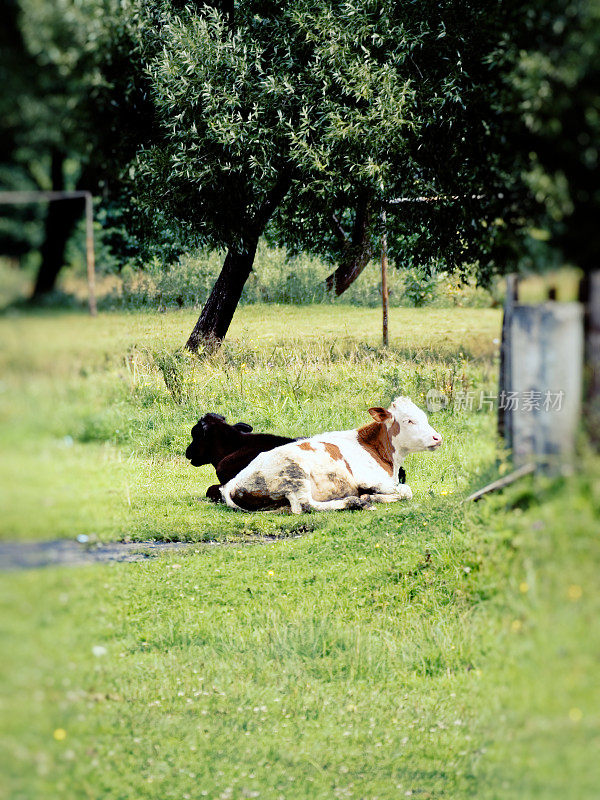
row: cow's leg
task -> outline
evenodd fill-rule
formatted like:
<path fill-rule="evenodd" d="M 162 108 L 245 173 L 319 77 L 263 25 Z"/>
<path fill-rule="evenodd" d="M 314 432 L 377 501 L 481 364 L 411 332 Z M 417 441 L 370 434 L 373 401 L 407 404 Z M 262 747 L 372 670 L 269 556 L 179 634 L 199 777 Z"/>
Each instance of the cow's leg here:
<path fill-rule="evenodd" d="M 301 496 L 297 495 L 289 495 L 287 498 L 290 504 L 291 512 L 294 514 L 306 513 L 310 511 L 356 510 L 368 508 L 370 504 L 370 498 L 363 499 L 356 496 L 350 496 L 343 498 L 326 501 L 318 501 L 312 498 L 309 494 L 303 493 Z"/>
<path fill-rule="evenodd" d="M 361 494 L 361 499 L 370 500 L 371 502 L 388 503 L 412 499 L 413 494 L 409 486 L 405 485 L 399 485 L 399 491 L 391 493 L 379 493 L 375 492 L 371 494 Z"/>
<path fill-rule="evenodd" d="M 367 508 L 370 506 L 370 499 L 356 496 L 347 496 L 349 497 L 327 501 L 318 501 L 312 500 L 313 508 L 316 510 L 324 511 L 335 510 L 359 510 Z"/>
<path fill-rule="evenodd" d="M 304 496 L 300 497 L 294 494 L 295 495 L 289 494 L 291 495 L 286 496 L 290 506 L 290 510 L 292 514 L 296 514 L 309 513 L 312 509 L 310 504 Z"/>

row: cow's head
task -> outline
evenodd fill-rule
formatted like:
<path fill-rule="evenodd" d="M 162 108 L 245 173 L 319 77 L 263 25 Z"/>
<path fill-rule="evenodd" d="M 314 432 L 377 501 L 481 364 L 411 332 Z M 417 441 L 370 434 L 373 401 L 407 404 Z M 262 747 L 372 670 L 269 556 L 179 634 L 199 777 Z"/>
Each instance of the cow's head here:
<path fill-rule="evenodd" d="M 208 413 L 201 418 L 191 431 L 192 441 L 187 447 L 185 455 L 191 462 L 192 466 L 198 467 L 213 462 L 218 445 L 223 444 L 223 439 L 231 434 L 232 429 L 242 433 L 248 433 L 253 430 L 252 426 L 243 422 L 239 422 L 232 426 L 227 424 L 224 417 L 215 413 Z"/>
<path fill-rule="evenodd" d="M 435 450 L 442 444 L 442 436 L 431 427 L 424 411 L 420 409 L 407 397 L 398 397 L 392 403 L 389 409 L 378 407 L 368 409 L 371 416 L 378 422 L 385 424 L 394 449 L 406 453 L 419 452 L 425 450 Z"/>

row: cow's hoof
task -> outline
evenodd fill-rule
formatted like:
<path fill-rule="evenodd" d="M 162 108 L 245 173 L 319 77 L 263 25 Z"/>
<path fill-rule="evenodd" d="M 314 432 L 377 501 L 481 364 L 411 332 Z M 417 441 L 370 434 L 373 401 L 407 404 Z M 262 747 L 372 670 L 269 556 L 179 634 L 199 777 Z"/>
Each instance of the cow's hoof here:
<path fill-rule="evenodd" d="M 206 496 L 211 502 L 216 503 L 222 503 L 223 501 L 221 494 L 219 485 L 212 485 L 207 489 Z"/>
<path fill-rule="evenodd" d="M 369 500 L 362 497 L 348 497 L 346 505 L 346 510 L 362 510 L 370 507 L 371 504 Z"/>

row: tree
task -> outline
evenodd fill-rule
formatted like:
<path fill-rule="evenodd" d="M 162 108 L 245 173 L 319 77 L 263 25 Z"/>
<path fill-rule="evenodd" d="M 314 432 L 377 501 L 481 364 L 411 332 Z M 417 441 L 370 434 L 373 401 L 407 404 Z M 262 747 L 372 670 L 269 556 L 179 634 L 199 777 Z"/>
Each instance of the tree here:
<path fill-rule="evenodd" d="M 38 2 L 5 0 L 3 30 L 6 37 L 2 67 L 4 92 L 2 101 L 1 128 L 4 185 L 12 189 L 63 190 L 68 180 L 65 167 L 69 161 L 70 168 L 85 150 L 84 139 L 78 139 L 78 129 L 73 123 L 70 107 L 76 100 L 77 78 L 71 73 L 61 73 L 58 65 L 46 57 L 43 42 L 48 20 L 54 14 L 58 19 L 58 11 L 46 8 Z M 82 204 L 77 201 L 57 201 L 50 204 L 43 223 L 44 229 L 40 250 L 41 262 L 35 284 L 34 297 L 38 297 L 53 289 L 59 269 L 63 266 L 66 244 L 82 211 Z M 23 219 L 23 210 L 4 210 L 4 221 Z M 37 243 L 30 238 L 23 246 L 23 252 Z M 3 250 L 10 251 L 11 243 L 5 239 Z M 16 226 L 12 226 L 13 242 Z"/>
<path fill-rule="evenodd" d="M 223 339 L 252 266 L 258 238 L 264 233 L 294 249 L 308 249 L 329 257 L 338 267 L 328 282 L 339 293 L 361 271 L 377 243 L 379 214 L 397 194 L 458 194 L 467 199 L 438 214 L 439 226 L 422 237 L 431 254 L 447 244 L 445 258 L 450 266 L 460 262 L 486 235 L 494 243 L 498 235 L 496 189 L 500 184 L 501 166 L 484 155 L 491 139 L 491 121 L 498 116 L 488 94 L 498 82 L 494 64 L 485 58 L 500 44 L 496 25 L 501 3 L 485 6 L 452 2 L 349 3 L 297 0 L 293 3 L 243 2 L 236 9 L 235 18 L 220 7 L 176 8 L 166 1 L 136 5 L 138 43 L 147 57 L 151 96 L 162 131 L 159 141 L 139 153 L 135 170 L 141 198 L 148 208 L 159 207 L 194 230 L 207 246 L 227 250 L 223 270 L 187 344 L 195 350 L 202 340 Z M 471 203 L 469 197 L 485 189 L 488 202 Z"/>
<path fill-rule="evenodd" d="M 547 238 L 546 252 L 551 249 L 559 253 L 566 262 L 578 266 L 584 273 L 580 296 L 584 302 L 585 368 L 585 423 L 591 441 L 597 449 L 600 445 L 600 250 L 598 242 L 597 227 L 600 214 L 600 186 L 598 180 L 598 165 L 600 154 L 600 2 L 596 0 L 547 0 L 542 5 L 527 9 L 523 17 L 519 49 L 514 55 L 510 81 L 521 113 L 528 160 L 526 178 L 533 192 L 539 197 L 545 213 L 540 225 Z"/>
<path fill-rule="evenodd" d="M 455 270 L 475 267 L 483 283 L 500 267 L 511 269 L 519 253 L 516 238 L 522 215 L 530 200 L 520 177 L 520 157 L 502 144 L 515 126 L 516 110 L 507 113 L 505 99 L 508 93 L 503 78 L 508 45 L 505 34 L 514 20 L 504 4 L 444 3 L 397 3 L 392 10 L 385 8 L 386 35 L 381 35 L 379 25 L 367 16 L 363 22 L 363 41 L 377 40 L 379 47 L 369 49 L 370 57 L 405 81 L 407 89 L 403 126 L 390 138 L 389 129 L 368 115 L 371 105 L 380 101 L 377 86 L 366 92 L 364 102 L 345 112 L 342 135 L 327 175 L 313 177 L 280 210 L 274 221 L 275 236 L 296 250 L 309 250 L 327 256 L 339 266 L 326 283 L 339 294 L 349 286 L 377 247 L 380 212 L 386 209 L 390 236 L 390 254 L 396 265 Z M 372 161 L 380 171 L 380 180 L 362 195 L 348 170 L 347 149 L 353 144 L 356 162 L 373 140 Z M 343 50 L 352 57 L 353 30 Z M 327 22 L 317 34 L 327 41 Z M 349 127 L 357 137 L 354 143 L 344 133 Z M 398 121 L 392 111 L 388 116 L 393 125 Z M 422 203 L 418 198 L 433 198 L 438 201 Z"/>
<path fill-rule="evenodd" d="M 35 73 L 35 64 L 26 52 L 19 24 L 19 6 L 17 0 L 3 0 L 2 7 L 3 24 L 0 29 L 0 81 L 4 88 L 0 96 L 0 185 L 7 189 L 21 188 L 34 189 L 38 188 L 35 178 L 28 169 L 25 161 L 21 158 L 23 145 L 21 138 L 22 129 L 21 124 L 23 99 L 29 96 Z M 19 258 L 39 243 L 37 235 L 38 223 L 37 209 L 29 207 L 18 207 L 10 209 L 3 207 L 0 222 L 0 253 Z"/>
<path fill-rule="evenodd" d="M 2 64 L 5 91 L 0 100 L 0 140 L 3 145 L 0 172 L 7 187 L 48 190 L 86 189 L 103 196 L 102 219 L 113 225 L 109 245 L 122 254 L 141 249 L 141 242 L 131 235 L 120 236 L 117 224 L 124 220 L 133 235 L 137 224 L 141 232 L 147 221 L 138 216 L 124 175 L 137 150 L 153 140 L 153 106 L 148 102 L 144 65 L 130 32 L 135 20 L 124 18 L 119 0 L 63 0 L 49 5 L 45 0 L 4 0 L 6 10 L 3 28 L 6 39 Z M 30 239 L 21 249 L 39 244 L 41 262 L 35 282 L 34 298 L 41 298 L 53 289 L 65 259 L 66 246 L 84 207 L 80 200 L 60 200 L 49 203 L 41 243 Z M 4 239 L 4 252 L 15 247 L 15 224 Z M 163 233 L 166 226 L 157 214 L 155 221 Z M 14 218 L 23 212 L 10 211 L 6 218 Z M 172 229 L 164 240 L 174 240 Z"/>
<path fill-rule="evenodd" d="M 539 201 L 541 213 L 529 220 L 531 226 L 542 225 L 547 232 L 550 246 L 558 250 L 567 262 L 576 265 L 586 272 L 599 268 L 597 222 L 600 212 L 600 185 L 597 178 L 600 145 L 600 0 L 546 0 L 541 4 L 517 3 L 515 34 L 511 48 L 507 81 L 512 93 L 511 102 L 519 111 L 521 125 L 511 144 L 517 144 L 524 155 L 525 180 Z"/>

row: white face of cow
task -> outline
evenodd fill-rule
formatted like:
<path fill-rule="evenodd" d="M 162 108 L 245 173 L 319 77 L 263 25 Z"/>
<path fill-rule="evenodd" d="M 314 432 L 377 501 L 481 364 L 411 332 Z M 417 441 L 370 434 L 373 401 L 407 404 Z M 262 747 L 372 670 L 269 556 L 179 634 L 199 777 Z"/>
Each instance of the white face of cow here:
<path fill-rule="evenodd" d="M 389 409 L 375 408 L 369 410 L 374 419 L 380 422 L 385 422 L 395 449 L 408 453 L 437 449 L 442 444 L 442 437 L 429 423 L 425 412 L 420 409 L 407 397 L 398 397 L 392 403 Z"/>

